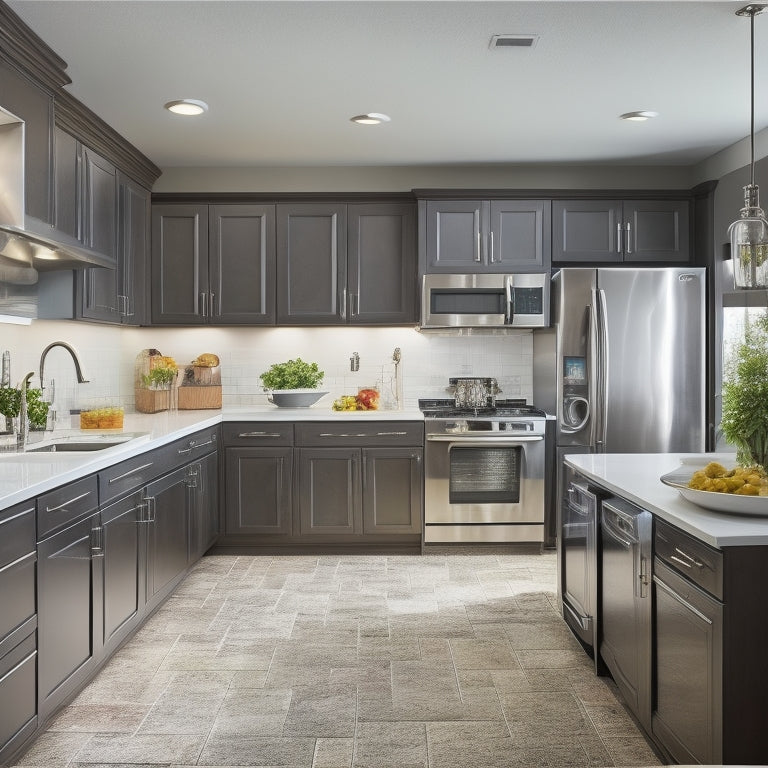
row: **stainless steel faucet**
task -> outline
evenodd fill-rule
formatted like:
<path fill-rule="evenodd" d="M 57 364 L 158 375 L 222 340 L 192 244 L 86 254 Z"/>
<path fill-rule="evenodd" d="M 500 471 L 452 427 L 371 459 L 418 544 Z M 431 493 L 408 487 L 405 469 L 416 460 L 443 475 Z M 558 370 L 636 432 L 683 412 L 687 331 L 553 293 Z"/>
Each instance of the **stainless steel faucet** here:
<path fill-rule="evenodd" d="M 74 363 L 77 380 L 78 383 L 88 383 L 89 380 L 84 376 L 80 362 L 74 347 L 63 341 L 55 341 L 48 345 L 41 354 L 39 371 L 40 385 L 41 391 L 45 390 L 44 370 L 45 360 L 48 353 L 52 348 L 59 346 L 68 351 Z M 52 392 L 49 402 L 51 406 L 49 410 L 49 420 L 55 427 L 56 417 L 56 411 L 53 405 L 54 396 Z"/>
<path fill-rule="evenodd" d="M 34 371 L 27 374 L 23 379 L 20 386 L 20 397 L 19 426 L 17 436 L 17 450 L 24 451 L 29 433 L 29 427 L 27 411 L 27 387 L 31 378 L 34 376 Z"/>
<path fill-rule="evenodd" d="M 88 380 L 84 376 L 80 362 L 76 352 L 72 346 L 65 342 L 61 341 L 55 341 L 47 346 L 43 351 L 41 355 L 39 373 L 41 389 L 44 389 L 44 368 L 46 356 L 51 349 L 57 346 L 62 347 L 68 351 L 73 359 L 78 383 L 88 383 Z"/>

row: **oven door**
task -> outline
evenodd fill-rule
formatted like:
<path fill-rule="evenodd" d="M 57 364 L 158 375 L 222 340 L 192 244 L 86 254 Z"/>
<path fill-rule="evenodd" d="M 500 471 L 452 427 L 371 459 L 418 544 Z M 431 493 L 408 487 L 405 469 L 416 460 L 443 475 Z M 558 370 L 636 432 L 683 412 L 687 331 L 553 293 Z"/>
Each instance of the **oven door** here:
<path fill-rule="evenodd" d="M 425 463 L 425 525 L 497 524 L 508 525 L 530 524 L 543 525 L 544 505 L 544 436 L 498 437 L 478 437 L 437 434 L 427 436 Z"/>

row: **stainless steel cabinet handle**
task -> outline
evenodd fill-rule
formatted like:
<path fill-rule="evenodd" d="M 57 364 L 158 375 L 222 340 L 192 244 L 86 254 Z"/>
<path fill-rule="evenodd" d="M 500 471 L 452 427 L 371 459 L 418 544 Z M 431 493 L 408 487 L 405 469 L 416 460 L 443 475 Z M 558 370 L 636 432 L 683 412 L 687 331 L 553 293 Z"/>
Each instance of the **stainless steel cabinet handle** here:
<path fill-rule="evenodd" d="M 104 557 L 103 542 L 103 526 L 98 526 L 91 529 L 91 558 Z"/>
<path fill-rule="evenodd" d="M 616 250 L 618 254 L 622 252 L 622 226 L 621 222 L 617 222 L 617 246 Z"/>
<path fill-rule="evenodd" d="M 319 436 L 324 437 L 356 438 L 373 437 L 365 433 L 355 433 L 357 434 L 349 433 L 320 433 Z"/>
<path fill-rule="evenodd" d="M 207 294 L 204 292 L 200 292 L 199 297 L 199 301 L 200 313 L 203 318 L 207 317 L 206 316 L 206 298 Z"/>
<path fill-rule="evenodd" d="M 489 255 L 489 259 L 490 263 L 495 263 L 494 244 L 494 235 L 493 231 L 489 231 L 489 240 L 490 246 L 489 251 L 490 251 Z"/>
<path fill-rule="evenodd" d="M 625 226 L 626 230 L 626 241 L 625 250 L 626 254 L 632 254 L 631 231 L 631 222 L 627 222 Z"/>
<path fill-rule="evenodd" d="M 679 548 L 675 546 L 675 552 L 682 557 L 689 563 L 699 568 L 703 568 L 706 564 L 698 560 Z"/>
<path fill-rule="evenodd" d="M 152 466 L 154 462 L 150 462 L 128 471 L 120 475 L 113 478 L 109 479 L 108 484 L 110 485 L 114 483 L 124 479 L 132 475 L 140 472 Z"/>
<path fill-rule="evenodd" d="M 350 302 L 351 316 L 357 316 L 359 313 L 359 294 L 355 293 L 350 295 Z"/>
<path fill-rule="evenodd" d="M 132 511 L 136 512 L 137 514 L 135 522 L 137 524 L 145 524 L 149 522 L 148 517 L 148 504 L 145 499 L 145 501 L 137 505 Z"/>
<path fill-rule="evenodd" d="M 244 432 L 238 434 L 238 438 L 267 437 L 272 438 L 278 438 L 283 436 L 279 433 L 273 432 L 267 432 L 255 431 L 253 432 Z"/>
<path fill-rule="evenodd" d="M 147 515 L 145 522 L 150 523 L 155 522 L 156 518 L 156 501 L 155 497 L 149 496 L 145 498 L 145 500 Z"/>
<path fill-rule="evenodd" d="M 72 498 L 61 504 L 54 507 L 48 507 L 47 505 L 45 509 L 46 513 L 55 512 L 63 510 L 70 505 L 87 497 L 93 492 L 89 491 Z"/>
<path fill-rule="evenodd" d="M 709 625 L 713 624 L 712 620 L 685 600 L 657 576 L 653 576 L 653 580 L 656 585 L 670 597 L 695 615 L 704 622 Z"/>
<path fill-rule="evenodd" d="M 30 560 L 33 562 L 35 561 L 37 556 L 35 550 L 15 560 L 0 568 L 0 574 L 10 569 L 12 569 Z"/>
<path fill-rule="evenodd" d="M 479 230 L 479 226 L 478 225 L 476 237 L 477 241 L 475 258 L 475 262 L 481 262 L 481 234 Z"/>
<path fill-rule="evenodd" d="M 206 446 L 216 444 L 216 436 L 212 435 L 210 439 L 204 442 L 200 443 L 196 443 L 190 440 L 187 448 L 178 449 L 178 455 L 185 455 L 191 453 L 193 449 L 201 448 Z"/>
<path fill-rule="evenodd" d="M 383 432 L 377 432 L 377 436 L 406 436 L 408 432 L 404 431 L 387 431 Z"/>
<path fill-rule="evenodd" d="M 347 290 L 348 289 L 344 288 L 341 295 L 342 301 L 341 311 L 340 314 L 342 319 L 346 319 L 347 315 Z"/>
<path fill-rule="evenodd" d="M 215 314 L 215 305 L 214 303 L 216 294 L 211 292 L 209 295 L 209 313 L 212 318 Z"/>

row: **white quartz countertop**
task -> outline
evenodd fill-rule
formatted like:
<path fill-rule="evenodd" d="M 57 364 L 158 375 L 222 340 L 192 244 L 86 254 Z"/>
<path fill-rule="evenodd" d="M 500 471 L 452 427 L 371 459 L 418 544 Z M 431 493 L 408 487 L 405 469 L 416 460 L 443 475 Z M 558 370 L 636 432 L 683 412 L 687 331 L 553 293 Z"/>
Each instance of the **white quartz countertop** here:
<path fill-rule="evenodd" d="M 683 498 L 676 489 L 665 485 L 659 480 L 661 476 L 678 468 L 685 457 L 702 456 L 709 460 L 734 463 L 734 455 L 709 454 L 580 454 L 564 456 L 566 463 L 608 490 L 615 492 L 708 544 L 717 548 L 733 546 L 768 545 L 768 518 L 718 513 L 702 508 Z"/>
<path fill-rule="evenodd" d="M 327 406 L 290 409 L 270 406 L 236 407 L 213 411 L 208 410 L 168 412 L 152 414 L 125 414 L 123 430 L 94 430 L 62 429 L 43 434 L 45 442 L 65 437 L 80 438 L 92 438 L 97 435 L 136 435 L 135 438 L 114 447 L 86 453 L 0 453 L 0 509 L 24 502 L 40 494 L 177 439 L 223 422 L 240 421 L 277 421 L 290 422 L 315 421 L 424 421 L 421 411 L 366 411 L 334 412 Z"/>

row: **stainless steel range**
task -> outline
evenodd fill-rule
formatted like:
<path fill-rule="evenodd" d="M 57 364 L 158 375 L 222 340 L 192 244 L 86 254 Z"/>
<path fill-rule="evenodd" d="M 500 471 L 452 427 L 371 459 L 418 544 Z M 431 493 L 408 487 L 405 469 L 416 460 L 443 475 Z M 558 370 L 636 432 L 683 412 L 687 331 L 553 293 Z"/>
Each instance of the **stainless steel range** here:
<path fill-rule="evenodd" d="M 419 406 L 425 416 L 425 543 L 465 543 L 544 542 L 545 413 L 521 400 L 497 400 L 494 408 L 457 408 L 454 399 L 447 400 L 419 400 Z"/>

